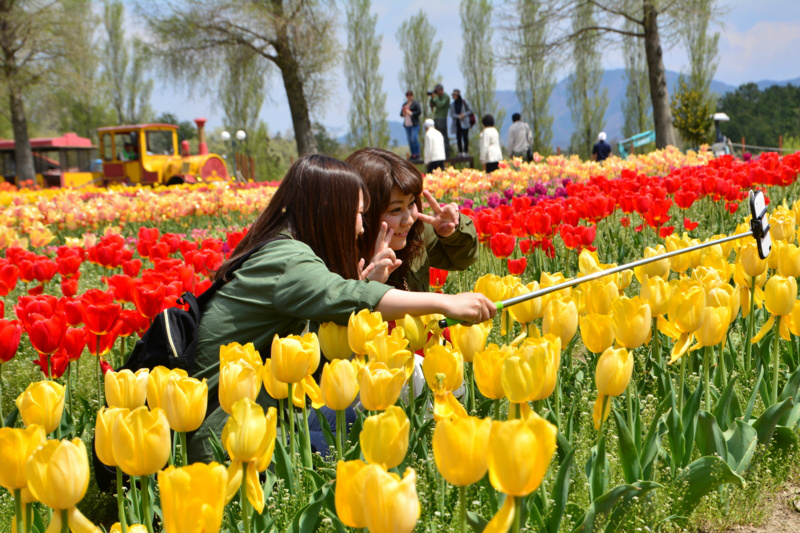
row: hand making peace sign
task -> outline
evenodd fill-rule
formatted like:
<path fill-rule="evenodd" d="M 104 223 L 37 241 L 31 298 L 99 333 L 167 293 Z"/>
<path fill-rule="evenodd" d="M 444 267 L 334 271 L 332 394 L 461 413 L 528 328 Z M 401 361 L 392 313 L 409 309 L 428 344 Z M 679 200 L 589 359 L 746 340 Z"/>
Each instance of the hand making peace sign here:
<path fill-rule="evenodd" d="M 441 237 L 448 237 L 453 234 L 460 221 L 460 212 L 456 203 L 452 203 L 440 206 L 438 202 L 429 191 L 424 190 L 423 195 L 426 201 L 433 211 L 433 216 L 420 212 L 418 218 L 433 227 L 437 235 Z"/>
<path fill-rule="evenodd" d="M 360 277 L 363 280 L 367 278 L 374 281 L 385 282 L 388 278 L 390 274 L 402 264 L 401 260 L 397 259 L 395 252 L 389 246 L 394 233 L 392 229 L 388 229 L 388 225 L 383 221 L 377 237 L 375 247 L 375 253 L 369 264 L 364 268 L 365 261 L 363 257 L 359 263 Z"/>

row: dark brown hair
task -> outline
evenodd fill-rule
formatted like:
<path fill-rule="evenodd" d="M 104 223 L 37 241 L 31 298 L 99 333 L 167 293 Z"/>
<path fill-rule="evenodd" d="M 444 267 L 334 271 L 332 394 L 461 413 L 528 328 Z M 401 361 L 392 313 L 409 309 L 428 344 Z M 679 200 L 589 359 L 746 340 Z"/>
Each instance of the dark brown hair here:
<path fill-rule="evenodd" d="M 364 234 L 359 239 L 360 257 L 368 261 L 373 257 L 375 244 L 381 224 L 380 219 L 389 206 L 392 190 L 395 186 L 405 194 L 414 195 L 417 206 L 421 212 L 421 199 L 423 188 L 423 177 L 413 164 L 393 153 L 383 149 L 367 147 L 354 152 L 345 161 L 350 164 L 361 174 L 370 197 L 370 205 L 363 215 Z M 395 253 L 402 262 L 400 269 L 401 276 L 404 280 L 412 263 L 424 250 L 423 232 L 424 226 L 423 221 L 417 220 L 409 232 L 406 246 Z"/>
<path fill-rule="evenodd" d="M 368 204 L 369 198 L 365 185 L 357 171 L 347 163 L 322 155 L 312 154 L 300 158 L 291 166 L 271 200 L 228 259 L 215 274 L 215 279 L 224 278 L 237 259 L 266 240 L 276 237 L 281 232 L 287 229 L 293 238 L 306 244 L 322 259 L 329 269 L 347 279 L 359 279 L 358 264 L 358 248 L 355 227 L 359 206 L 359 191 L 363 194 L 365 209 Z"/>

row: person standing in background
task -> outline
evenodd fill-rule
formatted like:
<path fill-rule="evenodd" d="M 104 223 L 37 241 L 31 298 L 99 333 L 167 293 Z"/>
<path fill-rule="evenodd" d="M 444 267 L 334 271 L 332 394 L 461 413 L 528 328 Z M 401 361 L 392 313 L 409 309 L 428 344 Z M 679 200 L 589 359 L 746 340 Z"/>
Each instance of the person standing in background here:
<path fill-rule="evenodd" d="M 437 168 L 444 169 L 445 151 L 445 147 L 442 134 L 435 127 L 434 119 L 426 119 L 424 123 L 425 131 L 424 162 L 427 166 L 427 173 L 430 173 Z"/>
<path fill-rule="evenodd" d="M 443 84 L 437 84 L 434 90 L 429 92 L 430 100 L 429 104 L 433 112 L 433 118 L 436 129 L 442 134 L 445 153 L 446 158 L 450 158 L 450 150 L 447 126 L 447 120 L 450 104 L 450 97 L 444 91 Z"/>
<path fill-rule="evenodd" d="M 460 90 L 454 89 L 452 95 L 452 101 L 450 105 L 450 115 L 453 120 L 451 129 L 451 133 L 456 134 L 458 149 L 458 157 L 466 157 L 469 155 L 468 138 L 469 130 L 471 126 L 470 119 L 471 110 L 469 104 L 461 97 Z"/>
<path fill-rule="evenodd" d="M 406 94 L 407 100 L 402 106 L 400 115 L 404 121 L 404 127 L 406 131 L 410 154 L 410 159 L 416 159 L 420 158 L 419 129 L 420 125 L 419 121 L 419 117 L 421 113 L 421 107 L 418 102 L 414 99 L 414 93 L 409 89 Z"/>
<path fill-rule="evenodd" d="M 494 117 L 488 114 L 483 117 L 481 122 L 484 128 L 480 135 L 480 159 L 486 173 L 494 172 L 498 168 L 499 164 L 503 157 L 499 139 L 499 134 L 497 130 L 494 126 Z"/>
<path fill-rule="evenodd" d="M 603 161 L 608 158 L 612 150 L 610 145 L 606 141 L 606 132 L 600 132 L 598 136 L 598 142 L 594 146 L 592 152 L 592 159 L 595 161 Z"/>
<path fill-rule="evenodd" d="M 512 116 L 512 124 L 508 131 L 508 148 L 512 157 L 522 157 L 526 162 L 530 162 L 528 158 L 528 153 L 531 147 L 532 137 L 532 133 L 528 124 L 521 121 L 521 115 L 515 112 Z"/>

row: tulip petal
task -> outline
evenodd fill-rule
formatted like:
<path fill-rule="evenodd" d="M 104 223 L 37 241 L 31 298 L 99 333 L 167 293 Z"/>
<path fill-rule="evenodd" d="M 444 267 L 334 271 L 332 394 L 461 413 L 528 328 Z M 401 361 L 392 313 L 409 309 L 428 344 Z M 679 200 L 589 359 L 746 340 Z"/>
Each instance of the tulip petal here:
<path fill-rule="evenodd" d="M 100 533 L 101 530 L 96 526 L 77 509 L 77 507 L 73 507 L 68 512 L 68 519 L 69 527 L 72 533 Z"/>
<path fill-rule="evenodd" d="M 45 533 L 61 533 L 62 529 L 62 521 L 61 514 L 60 510 L 54 510 L 52 518 L 50 523 L 48 527 L 45 531 Z"/>
<path fill-rule="evenodd" d="M 669 364 L 673 363 L 680 359 L 687 351 L 693 339 L 692 335 L 685 333 L 681 333 L 672 348 L 671 353 L 671 358 Z"/>
<path fill-rule="evenodd" d="M 510 495 L 507 495 L 504 503 L 502 506 L 483 530 L 484 533 L 507 533 L 513 524 L 515 510 L 514 497 Z"/>
<path fill-rule="evenodd" d="M 760 341 L 767 333 L 773 326 L 775 321 L 775 316 L 771 315 L 767 322 L 766 322 L 750 342 L 754 344 Z"/>
<path fill-rule="evenodd" d="M 226 505 L 237 493 L 241 485 L 243 473 L 243 465 L 240 461 L 232 460 L 231 463 L 227 469 L 228 479 L 226 487 L 225 501 Z"/>
<path fill-rule="evenodd" d="M 319 386 L 311 375 L 307 375 L 301 380 L 302 386 L 307 396 L 311 399 L 313 409 L 319 409 L 325 405 L 321 390 Z"/>
<path fill-rule="evenodd" d="M 445 394 L 438 394 L 434 395 L 434 407 L 433 412 L 435 421 L 438 421 L 455 417 L 463 418 L 468 416 L 465 409 L 452 393 L 449 392 Z"/>
<path fill-rule="evenodd" d="M 595 430 L 599 430 L 601 426 L 602 422 L 608 419 L 611 409 L 612 400 L 609 396 L 604 412 L 603 409 L 603 402 L 605 397 L 603 395 L 599 395 L 594 405 L 593 415 L 593 419 Z"/>
<path fill-rule="evenodd" d="M 781 316 L 779 330 L 781 338 L 787 341 L 791 341 L 791 337 L 788 325 L 788 321 L 791 315 L 785 315 Z"/>
<path fill-rule="evenodd" d="M 262 513 L 264 505 L 264 495 L 263 488 L 259 480 L 258 472 L 255 463 L 252 462 L 247 464 L 246 471 L 246 497 L 256 511 L 260 514 Z"/>

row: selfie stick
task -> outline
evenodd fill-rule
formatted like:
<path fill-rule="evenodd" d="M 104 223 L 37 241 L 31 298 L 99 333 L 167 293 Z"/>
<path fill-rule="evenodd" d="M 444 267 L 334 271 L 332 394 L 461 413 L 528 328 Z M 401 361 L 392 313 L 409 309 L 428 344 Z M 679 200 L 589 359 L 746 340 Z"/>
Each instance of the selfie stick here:
<path fill-rule="evenodd" d="M 663 254 L 648 258 L 641 259 L 588 275 L 566 281 L 560 284 L 540 289 L 530 293 L 518 296 L 495 303 L 498 311 L 511 306 L 537 298 L 571 287 L 634 268 L 712 246 L 744 238 L 751 237 L 756 239 L 759 257 L 763 260 L 767 258 L 771 250 L 771 243 L 766 206 L 763 193 L 750 191 L 750 204 L 751 216 L 750 231 L 691 246 Z M 443 329 L 449 326 L 462 323 L 463 321 L 446 317 L 438 322 L 439 327 Z"/>

